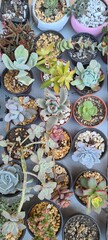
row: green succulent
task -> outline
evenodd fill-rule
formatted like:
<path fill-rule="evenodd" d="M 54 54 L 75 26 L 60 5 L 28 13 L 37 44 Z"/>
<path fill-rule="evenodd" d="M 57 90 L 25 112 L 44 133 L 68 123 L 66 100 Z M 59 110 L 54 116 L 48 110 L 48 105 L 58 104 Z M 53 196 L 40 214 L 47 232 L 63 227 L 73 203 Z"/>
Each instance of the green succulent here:
<path fill-rule="evenodd" d="M 88 214 L 92 210 L 97 211 L 95 212 L 100 213 L 101 209 L 101 208 L 105 208 L 107 205 L 107 198 L 106 185 L 106 181 L 104 180 L 99 183 L 98 183 L 94 177 L 89 178 L 81 177 L 80 180 L 80 187 L 75 190 L 76 194 L 79 196 L 87 196 L 87 203 L 86 208 L 87 206 L 87 210 Z"/>
<path fill-rule="evenodd" d="M 44 0 L 43 4 L 44 10 L 45 8 L 44 12 L 46 17 L 49 17 L 53 15 L 57 15 L 58 11 L 58 4 L 61 4 L 61 6 L 64 2 L 64 0 L 49 0 L 51 1 L 47 0 Z"/>
<path fill-rule="evenodd" d="M 89 87 L 90 88 L 94 91 L 96 91 L 100 89 L 100 85 L 99 87 L 100 82 L 104 80 L 104 74 L 102 74 L 101 69 L 101 65 L 95 60 L 91 60 L 89 66 L 88 65 L 85 69 L 80 61 L 79 63 L 78 61 L 76 69 L 76 75 L 75 80 L 71 82 L 72 86 L 76 86 L 79 90 L 83 90 L 85 87 Z"/>
<path fill-rule="evenodd" d="M 28 75 L 28 71 L 35 66 L 37 62 L 38 57 L 36 53 L 31 53 L 29 57 L 29 53 L 28 51 L 23 45 L 19 45 L 14 52 L 15 58 L 16 59 L 12 62 L 10 58 L 5 54 L 2 55 L 2 58 L 3 62 L 7 69 L 12 70 L 16 70 L 18 71 L 18 75 L 15 76 L 16 80 L 23 84 L 28 86 L 29 85 L 35 80 L 31 78 Z M 25 71 L 26 69 L 27 71 Z"/>
<path fill-rule="evenodd" d="M 78 113 L 82 118 L 83 120 L 90 121 L 91 120 L 93 116 L 97 115 L 97 112 L 98 110 L 96 106 L 94 106 L 92 102 L 88 100 L 86 100 L 80 104 L 78 108 Z"/>
<path fill-rule="evenodd" d="M 61 41 L 57 43 L 56 47 L 58 51 L 64 52 L 66 50 L 73 49 L 74 47 L 70 38 L 68 41 L 64 39 L 62 40 Z"/>

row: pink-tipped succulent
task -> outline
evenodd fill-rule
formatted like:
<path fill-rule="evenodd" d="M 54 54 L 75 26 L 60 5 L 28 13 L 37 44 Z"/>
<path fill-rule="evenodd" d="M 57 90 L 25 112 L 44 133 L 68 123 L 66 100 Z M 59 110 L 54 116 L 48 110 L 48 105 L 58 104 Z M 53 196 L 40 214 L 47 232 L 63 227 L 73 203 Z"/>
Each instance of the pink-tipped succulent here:
<path fill-rule="evenodd" d="M 64 138 L 64 134 L 63 129 L 56 126 L 54 126 L 51 131 L 50 136 L 53 141 L 56 142 L 62 141 Z"/>
<path fill-rule="evenodd" d="M 54 191 L 54 193 L 52 193 L 52 201 L 56 202 L 56 204 L 60 206 L 62 208 L 66 208 L 70 205 L 70 201 L 69 199 L 72 195 L 73 194 L 67 186 L 62 187 L 60 183 L 59 185 L 57 185 Z"/>

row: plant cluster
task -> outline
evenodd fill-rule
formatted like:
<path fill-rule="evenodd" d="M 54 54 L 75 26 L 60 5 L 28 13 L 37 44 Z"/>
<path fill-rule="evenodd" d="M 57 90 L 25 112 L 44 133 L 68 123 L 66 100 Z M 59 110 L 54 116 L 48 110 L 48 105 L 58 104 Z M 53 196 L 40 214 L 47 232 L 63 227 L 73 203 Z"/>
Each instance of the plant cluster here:
<path fill-rule="evenodd" d="M 82 0 L 84 1 L 80 0 L 75 0 L 74 4 L 73 4 L 67 9 L 67 13 L 69 14 L 73 13 L 77 19 L 78 18 L 82 16 L 82 15 L 86 15 L 88 4 L 89 0 Z"/>
<path fill-rule="evenodd" d="M 55 0 L 47 1 L 49 0 L 44 0 L 43 4 L 44 12 L 46 17 L 49 17 L 53 15 L 57 15 L 58 11 L 58 5 L 61 5 L 62 6 L 65 1 L 63 0 Z"/>
<path fill-rule="evenodd" d="M 104 35 L 102 39 L 102 40 L 97 47 L 98 47 L 98 50 L 102 52 L 102 56 L 106 56 L 104 55 L 108 54 L 108 34 L 107 27 L 104 31 Z"/>
<path fill-rule="evenodd" d="M 93 116 L 97 115 L 97 110 L 98 112 L 97 106 L 95 106 L 90 100 L 86 100 L 80 104 L 78 108 L 78 113 L 81 117 L 83 120 L 90 121 L 91 120 Z"/>
<path fill-rule="evenodd" d="M 95 60 L 91 60 L 89 65 L 85 68 L 84 68 L 82 63 L 79 62 L 77 63 L 76 72 L 75 80 L 71 82 L 72 86 L 76 86 L 79 90 L 83 90 L 85 87 L 89 87 L 90 88 L 94 91 L 98 91 L 100 88 L 100 84 L 104 79 L 104 74 L 102 74 L 101 67 L 101 65 Z"/>

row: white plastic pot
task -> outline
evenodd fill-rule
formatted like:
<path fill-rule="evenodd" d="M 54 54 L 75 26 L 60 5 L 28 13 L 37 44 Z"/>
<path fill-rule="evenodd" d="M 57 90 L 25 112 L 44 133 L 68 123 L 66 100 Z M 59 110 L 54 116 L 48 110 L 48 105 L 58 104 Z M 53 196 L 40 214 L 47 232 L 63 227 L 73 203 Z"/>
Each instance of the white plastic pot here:
<path fill-rule="evenodd" d="M 64 16 L 64 17 L 59 20 L 55 22 L 47 23 L 43 21 L 38 18 L 37 17 L 35 11 L 35 5 L 37 0 L 33 0 L 32 5 L 32 14 L 34 21 L 35 22 L 37 27 L 41 30 L 43 31 L 50 30 L 60 31 L 65 25 L 67 22 L 69 18 L 69 15 L 68 17 L 66 13 Z M 67 6 L 68 8 L 70 5 L 69 0 L 66 0 Z"/>

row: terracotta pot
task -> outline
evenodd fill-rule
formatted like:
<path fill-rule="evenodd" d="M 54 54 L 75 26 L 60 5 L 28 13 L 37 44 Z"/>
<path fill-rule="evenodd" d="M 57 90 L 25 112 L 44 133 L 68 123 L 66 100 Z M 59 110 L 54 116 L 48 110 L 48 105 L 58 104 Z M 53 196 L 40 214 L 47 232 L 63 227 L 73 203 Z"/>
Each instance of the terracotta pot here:
<path fill-rule="evenodd" d="M 77 19 L 73 14 L 71 18 L 71 22 L 72 28 L 73 28 L 75 32 L 79 33 L 84 32 L 92 34 L 92 35 L 97 36 L 102 33 L 102 31 L 103 27 L 107 26 L 107 22 L 105 22 L 101 25 L 97 27 L 92 28 L 94 27 L 87 27 L 85 26 L 77 20 Z M 108 0 L 102 0 L 107 4 L 108 4 Z"/>
<path fill-rule="evenodd" d="M 73 116 L 76 122 L 80 125 L 84 127 L 88 127 L 91 128 L 95 127 L 99 125 L 105 120 L 107 113 L 107 107 L 104 101 L 100 98 L 96 96 L 94 96 L 90 94 L 83 96 L 78 99 L 74 104 L 73 109 Z M 75 112 L 76 114 L 76 106 L 80 100 L 84 99 L 85 97 L 87 100 L 88 97 L 95 98 L 100 101 L 101 101 L 101 102 L 103 105 L 105 110 L 105 114 L 104 117 L 100 123 L 93 125 L 92 126 L 86 125 L 80 122 L 77 118 Z"/>

